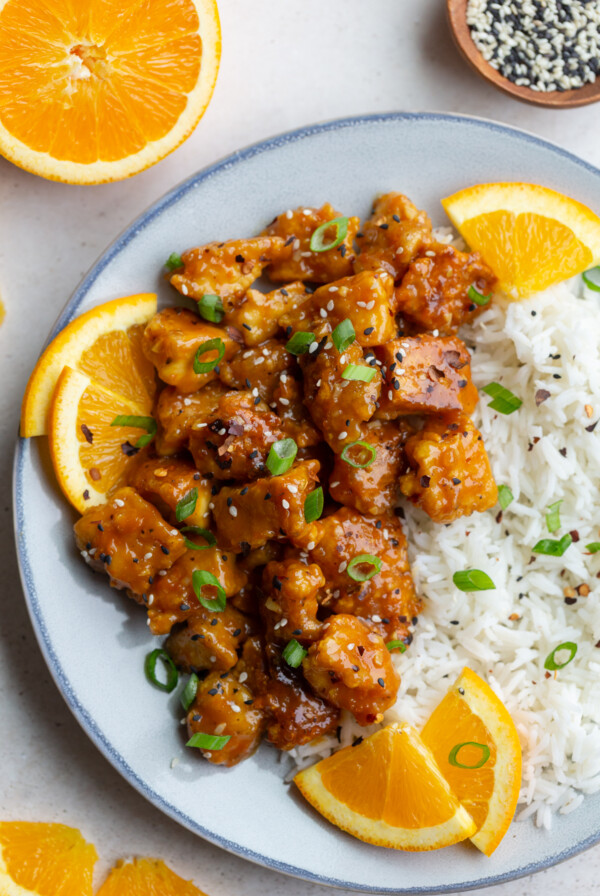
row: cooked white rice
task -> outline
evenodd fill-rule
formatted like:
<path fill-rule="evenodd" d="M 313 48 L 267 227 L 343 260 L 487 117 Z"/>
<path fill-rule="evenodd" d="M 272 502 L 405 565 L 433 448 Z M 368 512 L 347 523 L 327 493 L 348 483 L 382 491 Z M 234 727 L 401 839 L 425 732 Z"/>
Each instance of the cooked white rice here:
<path fill-rule="evenodd" d="M 597 294 L 585 289 L 578 278 L 517 304 L 498 299 L 461 334 L 472 351 L 472 376 L 477 387 L 496 380 L 523 400 L 522 408 L 507 417 L 489 410 L 485 393 L 473 417 L 483 435 L 497 483 L 509 485 L 515 500 L 497 521 L 499 507 L 440 527 L 415 508 L 406 509 L 406 529 L 413 575 L 424 604 L 409 651 L 395 658 L 402 680 L 396 705 L 386 714 L 386 722 L 403 720 L 420 727 L 466 664 L 486 679 L 504 702 L 516 723 L 523 750 L 523 778 L 516 820 L 534 816 L 537 825 L 550 829 L 553 812 L 568 813 L 579 807 L 585 795 L 600 790 L 600 555 L 587 555 L 585 544 L 600 540 L 600 430 L 586 431 L 600 416 L 600 311 Z M 463 594 L 452 583 L 453 572 L 469 568 L 482 569 L 492 577 L 497 590 Z M 573 530 L 579 536 L 561 558 L 533 554 L 531 549 L 541 537 L 557 538 Z M 573 662 L 546 678 L 543 661 L 556 646 L 568 640 L 579 646 Z M 340 746 L 335 738 L 325 738 L 292 752 L 294 761 L 302 767 Z M 549 504 L 560 500 L 561 530 L 553 536 L 548 533 L 545 516 Z M 362 729 L 344 713 L 341 746 L 372 729 Z M 566 605 L 564 590 L 586 584 L 591 592 Z M 534 394 L 541 388 L 550 391 L 550 397 L 537 407 Z"/>

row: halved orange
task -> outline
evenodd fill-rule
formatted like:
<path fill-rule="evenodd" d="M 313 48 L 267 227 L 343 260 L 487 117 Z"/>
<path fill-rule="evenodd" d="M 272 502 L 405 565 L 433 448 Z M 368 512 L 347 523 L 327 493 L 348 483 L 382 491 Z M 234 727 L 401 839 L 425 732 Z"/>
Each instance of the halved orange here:
<path fill-rule="evenodd" d="M 65 367 L 60 375 L 52 397 L 49 418 L 49 448 L 57 480 L 64 494 L 77 510 L 83 513 L 87 508 L 104 502 L 108 493 L 120 485 L 127 467 L 132 463 L 137 442 L 149 432 L 140 426 L 112 426 L 117 416 L 149 418 L 149 408 L 145 405 L 137 405 L 121 394 L 108 390 L 85 375 L 69 367 Z"/>
<path fill-rule="evenodd" d="M 472 835 L 476 828 L 466 809 L 462 807 L 438 768 L 432 754 L 412 727 L 394 724 L 379 730 L 355 746 L 346 747 L 295 776 L 294 781 L 304 796 L 318 812 L 342 829 L 360 839 L 375 845 L 411 851 L 431 850 L 456 843 Z"/>
<path fill-rule="evenodd" d="M 4 896 L 92 896 L 92 878 L 94 865 L 98 857 L 93 845 L 86 842 L 78 830 L 61 824 L 22 822 L 0 822 L 0 893 Z"/>
<path fill-rule="evenodd" d="M 490 856 L 502 839 L 513 817 L 518 799 L 521 780 L 521 749 L 516 728 L 506 708 L 487 683 L 468 667 L 462 673 L 432 714 L 421 733 L 421 738 L 431 751 L 442 773 L 459 800 L 476 823 L 478 831 L 470 840 L 486 855 Z"/>
<path fill-rule="evenodd" d="M 221 50 L 220 24 L 215 0 L 5 0 L 0 5 L 0 153 L 20 167 L 50 179 L 80 184 L 94 184 L 126 178 L 159 161 L 190 135 L 208 105 L 216 82 Z"/>
<path fill-rule="evenodd" d="M 597 265 L 600 261 L 600 218 L 580 202 L 554 190 L 536 184 L 520 183 L 487 183 L 469 187 L 441 200 L 444 209 L 471 249 L 479 251 L 499 279 L 501 289 L 514 299 L 524 298 Z"/>
<path fill-rule="evenodd" d="M 69 323 L 56 337 L 41 355 L 29 379 L 22 403 L 20 432 L 23 437 L 43 435 L 47 433 L 47 417 L 53 392 L 60 373 L 66 365 L 80 370 L 107 388 L 117 391 L 149 411 L 155 389 L 154 368 L 141 351 L 141 338 L 143 327 L 156 312 L 157 295 L 145 293 L 117 299 L 95 307 Z"/>
<path fill-rule="evenodd" d="M 135 858 L 129 862 L 120 861 L 111 870 L 106 880 L 97 892 L 96 896 L 206 896 L 194 884 L 179 877 L 160 860 L 148 858 Z"/>

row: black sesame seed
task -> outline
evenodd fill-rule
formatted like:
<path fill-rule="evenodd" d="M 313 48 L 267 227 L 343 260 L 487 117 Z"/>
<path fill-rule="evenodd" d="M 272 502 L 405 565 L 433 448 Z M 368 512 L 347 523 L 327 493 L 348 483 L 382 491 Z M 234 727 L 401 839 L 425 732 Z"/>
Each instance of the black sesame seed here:
<path fill-rule="evenodd" d="M 162 550 L 163 554 L 168 555 L 170 554 L 170 552 L 169 548 L 164 545 L 161 545 L 161 552 Z"/>
<path fill-rule="evenodd" d="M 380 687 L 385 687 L 385 682 L 383 678 L 378 678 L 377 682 Z"/>

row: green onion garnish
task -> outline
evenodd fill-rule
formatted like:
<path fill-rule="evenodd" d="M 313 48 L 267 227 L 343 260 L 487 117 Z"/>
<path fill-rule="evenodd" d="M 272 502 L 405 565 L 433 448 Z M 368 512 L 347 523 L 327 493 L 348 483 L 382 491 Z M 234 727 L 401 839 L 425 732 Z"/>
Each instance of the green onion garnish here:
<path fill-rule="evenodd" d="M 355 581 L 362 582 L 367 581 L 374 577 L 377 573 L 381 571 L 382 563 L 381 559 L 374 555 L 370 554 L 361 554 L 356 556 L 348 563 L 347 570 L 348 575 Z M 369 565 L 373 568 L 370 570 L 362 570 L 358 568 L 364 565 Z"/>
<path fill-rule="evenodd" d="M 218 543 L 213 533 L 204 528 L 196 526 L 185 526 L 180 530 L 182 534 L 186 532 L 191 532 L 196 535 L 203 537 L 207 541 L 207 545 L 199 545 L 184 536 L 184 540 L 185 546 L 189 549 L 197 550 L 206 549 L 210 547 L 213 547 Z"/>
<path fill-rule="evenodd" d="M 313 522 L 319 519 L 323 511 L 324 501 L 323 489 L 320 485 L 310 493 L 306 498 L 304 502 L 304 517 L 306 522 L 309 523 Z"/>
<path fill-rule="evenodd" d="M 178 681 L 178 671 L 173 661 L 167 652 L 159 647 L 147 654 L 144 664 L 144 669 L 146 677 L 153 685 L 159 689 L 168 693 L 172 692 L 176 686 Z M 156 676 L 156 666 L 159 658 L 163 664 L 166 672 L 166 682 L 159 681 Z"/>
<path fill-rule="evenodd" d="M 198 489 L 194 487 L 185 494 L 183 498 L 178 501 L 175 511 L 176 520 L 180 522 L 190 516 L 195 510 L 198 497 Z"/>
<path fill-rule="evenodd" d="M 180 701 L 183 708 L 187 713 L 196 696 L 199 682 L 198 676 L 194 673 L 192 673 L 180 697 Z"/>
<path fill-rule="evenodd" d="M 455 572 L 453 576 L 453 582 L 456 587 L 463 592 L 467 592 L 489 590 L 495 590 L 496 586 L 488 575 L 483 571 L 476 569 L 469 569 Z"/>
<path fill-rule="evenodd" d="M 192 574 L 192 583 L 195 594 L 200 604 L 210 611 L 219 612 L 225 610 L 226 604 L 226 594 L 224 589 L 218 580 L 212 573 L 202 570 L 194 570 Z M 217 590 L 217 597 L 213 599 L 203 597 L 203 587 L 212 586 Z"/>
<path fill-rule="evenodd" d="M 186 742 L 186 746 L 193 747 L 209 751 L 217 751 L 222 749 L 232 737 L 229 735 L 218 736 L 201 732 L 197 732 Z"/>
<path fill-rule="evenodd" d="M 282 651 L 282 656 L 289 666 L 293 668 L 297 668 L 301 665 L 302 661 L 307 654 L 307 650 L 301 646 L 297 640 L 291 639 Z"/>
<path fill-rule="evenodd" d="M 296 442 L 293 439 L 287 438 L 273 443 L 270 449 L 266 462 L 266 466 L 272 475 L 280 475 L 288 471 L 292 466 L 298 450 Z"/>
<path fill-rule="evenodd" d="M 492 382 L 482 388 L 482 391 L 494 398 L 488 405 L 491 409 L 503 414 L 508 415 L 519 409 L 523 401 L 498 383 Z"/>
<path fill-rule="evenodd" d="M 511 489 L 507 486 L 502 484 L 498 486 L 498 501 L 500 505 L 502 510 L 504 510 L 513 502 L 514 498 Z"/>
<path fill-rule="evenodd" d="M 568 533 L 558 540 L 548 539 L 540 539 L 532 549 L 532 552 L 550 556 L 562 557 L 565 552 L 572 542 L 572 536 Z"/>
<path fill-rule="evenodd" d="M 165 263 L 167 270 L 171 272 L 183 266 L 183 262 L 181 257 L 178 253 L 172 252 Z"/>
<path fill-rule="evenodd" d="M 332 333 L 332 339 L 336 348 L 340 353 L 345 351 L 355 340 L 356 336 L 354 328 L 351 321 L 347 318 L 335 327 Z"/>
<path fill-rule="evenodd" d="M 117 415 L 110 424 L 112 426 L 127 426 L 146 430 L 147 435 L 141 436 L 135 444 L 135 448 L 141 448 L 149 444 L 154 437 L 157 431 L 157 424 L 153 417 L 147 416 Z"/>
<path fill-rule="evenodd" d="M 582 273 L 582 278 L 585 284 L 589 289 L 593 291 L 600 292 L 600 284 L 596 283 L 590 279 L 588 275 L 595 273 L 600 272 L 600 266 L 597 266 L 587 271 Z"/>
<path fill-rule="evenodd" d="M 599 552 L 600 550 L 600 542 L 593 542 L 586 545 L 586 549 L 589 553 L 593 554 Z"/>
<path fill-rule="evenodd" d="M 386 643 L 386 648 L 391 652 L 392 650 L 399 649 L 402 653 L 406 651 L 406 645 L 403 641 L 397 640 L 392 640 Z"/>
<path fill-rule="evenodd" d="M 482 767 L 489 759 L 491 754 L 490 749 L 487 745 L 475 742 L 464 742 L 454 746 L 450 752 L 448 758 L 448 762 L 453 766 L 464 769 L 477 769 Z M 472 765 L 464 764 L 458 761 L 457 756 L 458 752 L 463 748 L 468 746 L 475 747 L 481 750 L 482 756 L 476 764 Z"/>
<path fill-rule="evenodd" d="M 473 302 L 480 307 L 485 306 L 489 303 L 492 297 L 492 293 L 485 295 L 481 294 L 475 287 L 474 285 L 471 285 L 468 290 L 468 296 L 471 300 Z"/>
<path fill-rule="evenodd" d="M 198 348 L 195 355 L 193 363 L 193 369 L 196 374 L 200 374 L 210 372 L 217 366 L 224 356 L 225 352 L 225 345 L 222 339 L 217 337 L 201 344 Z M 217 357 L 210 361 L 206 362 L 200 362 L 199 358 L 206 353 L 212 351 L 217 351 Z"/>
<path fill-rule="evenodd" d="M 221 321 L 225 314 L 222 301 L 219 296 L 210 294 L 205 294 L 197 303 L 199 314 L 205 319 L 211 322 L 218 323 Z"/>
<path fill-rule="evenodd" d="M 375 447 L 364 441 L 359 440 L 346 445 L 340 455 L 341 459 L 353 467 L 360 469 L 366 468 L 372 465 L 376 458 L 377 453 Z M 369 453 L 368 458 L 362 463 L 352 460 L 349 456 L 350 450 L 357 446 L 364 450 L 359 453 L 359 457 L 365 451 Z"/>
<path fill-rule="evenodd" d="M 347 217 L 338 217 L 322 224 L 316 228 L 311 237 L 309 246 L 311 251 L 318 253 L 327 251 L 335 248 L 343 242 L 347 235 L 349 220 Z M 326 241 L 326 233 L 331 228 L 335 228 L 335 235 L 333 240 Z"/>
<path fill-rule="evenodd" d="M 562 502 L 562 498 L 549 506 L 546 515 L 546 523 L 549 533 L 555 533 L 560 527 L 560 506 Z"/>
<path fill-rule="evenodd" d="M 295 355 L 300 355 L 305 353 L 308 351 L 309 347 L 316 338 L 313 333 L 305 331 L 299 331 L 294 334 L 286 344 L 285 348 L 289 352 Z"/>
<path fill-rule="evenodd" d="M 576 643 L 572 642 L 563 642 L 556 647 L 546 658 L 544 664 L 544 668 L 551 671 L 560 670 L 569 664 L 575 656 L 578 648 Z M 557 663 L 555 657 L 556 653 L 562 650 L 568 650 L 570 654 L 569 658 L 564 663 Z"/>
<path fill-rule="evenodd" d="M 363 365 L 349 364 L 344 370 L 342 374 L 342 378 L 348 380 L 355 380 L 362 381 L 367 383 L 371 382 L 377 372 L 374 368 L 365 366 Z"/>

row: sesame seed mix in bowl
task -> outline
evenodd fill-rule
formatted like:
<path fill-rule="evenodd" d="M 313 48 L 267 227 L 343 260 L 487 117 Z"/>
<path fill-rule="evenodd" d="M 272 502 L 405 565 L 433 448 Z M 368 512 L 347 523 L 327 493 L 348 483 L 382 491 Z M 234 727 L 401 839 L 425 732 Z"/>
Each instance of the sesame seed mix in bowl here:
<path fill-rule="evenodd" d="M 523 776 L 516 821 L 532 817 L 538 826 L 550 829 L 554 813 L 568 814 L 600 787 L 600 606 L 594 596 L 599 591 L 600 555 L 587 552 L 586 545 L 599 539 L 600 449 L 595 425 L 600 415 L 600 310 L 596 294 L 575 278 L 524 301 L 509 304 L 500 297 L 461 333 L 472 353 L 472 375 L 477 387 L 496 381 L 523 401 L 517 413 L 495 413 L 483 393 L 473 418 L 486 443 L 495 479 L 510 503 L 440 527 L 420 510 L 404 505 L 410 559 L 416 586 L 425 601 L 424 611 L 412 628 L 412 649 L 393 658 L 402 678 L 397 702 L 385 715 L 385 723 L 403 721 L 420 728 L 466 665 L 485 678 L 505 704 L 517 726 L 523 749 Z M 304 766 L 366 733 L 346 714 L 335 738 L 324 738 L 293 751 L 296 764 Z M 452 582 L 456 569 L 480 569 L 491 577 L 495 590 L 462 592 Z M 548 671 L 544 664 L 554 649 L 567 641 L 577 646 L 577 659 L 558 671 Z M 561 557 L 532 552 L 541 539 L 559 539 L 570 534 L 571 542 Z M 558 501 L 559 529 L 549 535 L 547 514 Z M 435 231 L 438 239 L 448 239 L 447 231 Z"/>
<path fill-rule="evenodd" d="M 596 0 L 525 0 L 519 3 L 512 0 L 467 0 L 467 20 L 473 41 L 485 60 L 511 82 L 540 92 L 572 90 L 594 82 L 600 69 L 600 3 Z"/>

